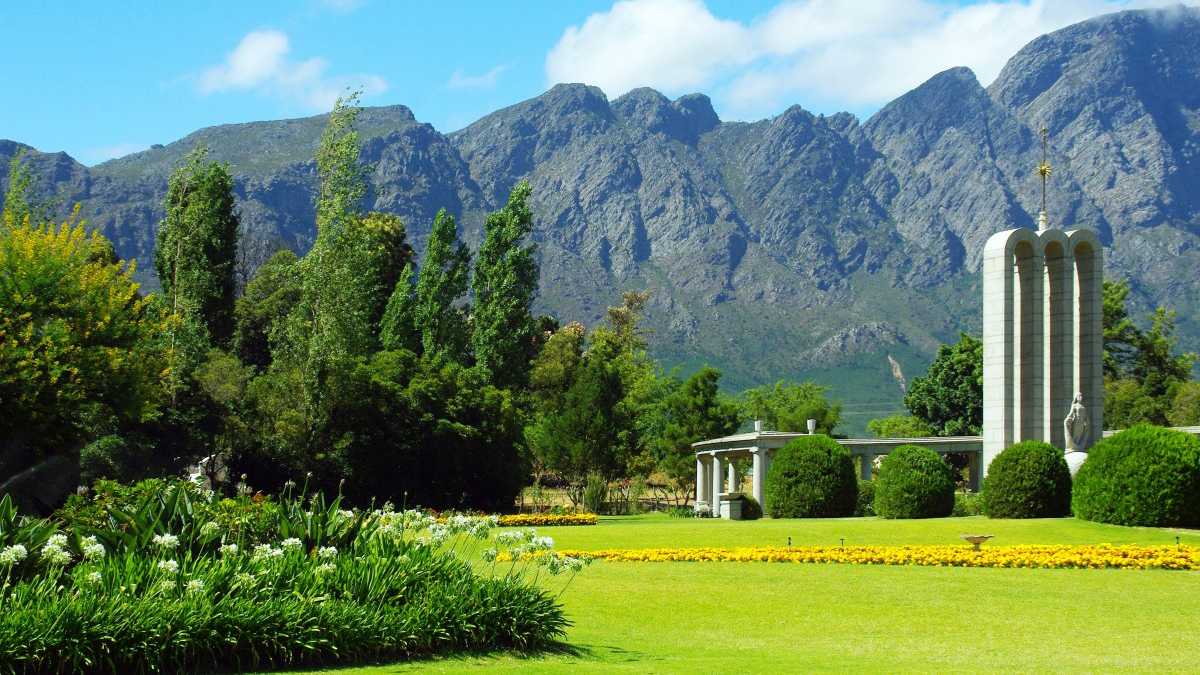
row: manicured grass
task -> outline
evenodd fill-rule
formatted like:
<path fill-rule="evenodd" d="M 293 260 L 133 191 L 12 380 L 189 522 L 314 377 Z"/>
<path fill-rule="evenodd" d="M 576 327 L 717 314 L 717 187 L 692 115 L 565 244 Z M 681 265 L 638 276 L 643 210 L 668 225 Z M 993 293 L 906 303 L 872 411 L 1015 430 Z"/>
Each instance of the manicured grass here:
<path fill-rule="evenodd" d="M 360 673 L 433 672 L 792 672 L 816 669 L 866 671 L 1056 670 L 1184 671 L 1194 669 L 1200 635 L 1200 573 L 1159 571 L 999 569 L 752 563 L 597 563 L 578 576 L 562 595 L 572 626 L 567 639 L 577 654 L 471 657 L 382 666 L 346 671 Z M 981 518 L 883 522 L 873 519 L 740 522 L 702 521 L 645 516 L 607 519 L 595 527 L 538 528 L 556 538 L 558 548 L 635 548 L 655 546 L 721 546 L 784 544 L 789 533 L 795 544 L 836 544 L 843 533 L 849 544 L 957 543 L 962 532 L 994 533 L 999 543 L 1174 543 L 1174 531 L 1113 527 L 1067 519 L 1032 521 L 994 521 Z M 1200 546 L 1200 531 L 1181 532 L 1184 542 Z"/>
<path fill-rule="evenodd" d="M 597 526 L 537 528 L 539 533 L 554 537 L 556 548 L 589 550 L 612 548 L 786 546 L 790 536 L 793 545 L 837 545 L 843 542 L 850 545 L 961 544 L 961 534 L 995 534 L 989 545 L 1042 544 L 1175 544 L 1177 534 L 1183 543 L 1200 546 L 1200 531 L 1121 527 L 1073 519 L 994 520 L 982 517 L 909 520 L 886 520 L 874 518 L 830 519 L 767 519 L 735 522 L 717 519 L 670 518 L 661 513 L 648 515 L 602 518 Z"/>

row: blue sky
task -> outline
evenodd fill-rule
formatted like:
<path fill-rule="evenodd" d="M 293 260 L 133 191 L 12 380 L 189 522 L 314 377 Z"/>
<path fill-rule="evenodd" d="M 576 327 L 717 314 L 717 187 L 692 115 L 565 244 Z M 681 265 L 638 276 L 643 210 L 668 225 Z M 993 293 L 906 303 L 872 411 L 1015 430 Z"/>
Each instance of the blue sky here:
<path fill-rule="evenodd" d="M 611 99 L 636 86 L 654 86 L 672 97 L 697 90 L 711 95 L 723 119 L 755 119 L 776 114 L 795 102 L 818 113 L 849 110 L 863 116 L 948 66 L 972 66 L 985 85 L 997 74 L 1005 59 L 1036 35 L 1106 11 L 1157 3 L 1150 0 L 996 0 L 988 3 L 931 0 L 637 0 L 413 2 L 358 0 L 163 2 L 59 2 L 28 0 L 1 3 L 3 73 L 0 89 L 0 135 L 48 151 L 64 150 L 87 165 L 173 140 L 201 127 L 224 123 L 303 116 L 320 112 L 348 85 L 364 88 L 364 105 L 404 104 L 443 132 L 458 129 L 490 111 L 536 95 L 556 81 L 583 81 L 601 86 Z"/>

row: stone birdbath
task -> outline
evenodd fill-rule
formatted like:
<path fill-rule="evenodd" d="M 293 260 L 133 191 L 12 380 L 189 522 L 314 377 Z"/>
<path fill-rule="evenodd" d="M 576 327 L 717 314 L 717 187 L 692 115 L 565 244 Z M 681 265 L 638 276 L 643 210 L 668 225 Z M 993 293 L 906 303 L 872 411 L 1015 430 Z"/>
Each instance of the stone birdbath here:
<path fill-rule="evenodd" d="M 962 534 L 961 538 L 973 544 L 974 550 L 979 552 L 981 549 L 981 545 L 991 539 L 995 535 L 969 534 Z"/>

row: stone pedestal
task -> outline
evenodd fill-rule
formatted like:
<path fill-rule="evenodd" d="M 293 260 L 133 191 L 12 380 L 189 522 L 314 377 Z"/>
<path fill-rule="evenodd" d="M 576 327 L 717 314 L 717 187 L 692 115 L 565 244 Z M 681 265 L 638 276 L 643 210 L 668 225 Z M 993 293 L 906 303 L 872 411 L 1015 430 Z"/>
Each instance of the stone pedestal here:
<path fill-rule="evenodd" d="M 742 493 L 736 492 L 734 493 L 724 493 L 720 495 L 721 512 L 720 517 L 731 520 L 742 520 Z"/>
<path fill-rule="evenodd" d="M 1064 453 L 1064 458 L 1068 466 L 1070 474 L 1073 478 L 1077 473 L 1079 469 L 1087 458 L 1087 453 L 1079 451 L 1072 451 Z"/>

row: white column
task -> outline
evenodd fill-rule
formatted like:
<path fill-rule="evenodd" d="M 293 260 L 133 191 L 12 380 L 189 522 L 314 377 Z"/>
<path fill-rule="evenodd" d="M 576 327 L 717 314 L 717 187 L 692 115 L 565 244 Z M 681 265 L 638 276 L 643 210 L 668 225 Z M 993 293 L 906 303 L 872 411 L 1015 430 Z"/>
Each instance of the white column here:
<path fill-rule="evenodd" d="M 764 505 L 764 492 L 766 472 L 766 461 L 765 450 L 761 448 L 753 448 L 752 451 L 752 497 L 759 503 L 760 507 Z"/>
<path fill-rule="evenodd" d="M 871 480 L 873 467 L 874 455 L 870 453 L 863 453 L 860 457 L 860 476 L 862 480 Z"/>
<path fill-rule="evenodd" d="M 976 492 L 980 491 L 982 480 L 983 468 L 982 464 L 983 458 L 981 453 L 972 452 L 968 454 L 969 461 L 968 466 L 968 485 L 970 490 Z"/>
<path fill-rule="evenodd" d="M 703 500 L 704 486 L 704 466 L 701 458 L 698 454 L 696 457 L 696 473 L 695 496 L 694 504 L 697 505 Z"/>
<path fill-rule="evenodd" d="M 722 483 L 721 458 L 714 452 L 711 462 L 712 480 L 712 492 L 711 501 L 713 517 L 720 517 L 720 495 L 722 491 Z"/>
<path fill-rule="evenodd" d="M 727 492 L 731 493 L 738 492 L 740 487 L 734 462 L 732 460 L 727 463 Z"/>

